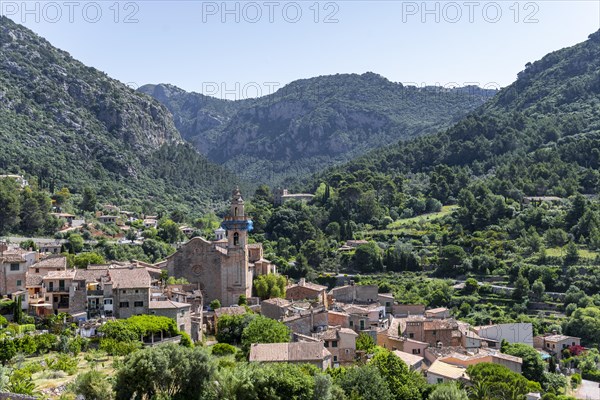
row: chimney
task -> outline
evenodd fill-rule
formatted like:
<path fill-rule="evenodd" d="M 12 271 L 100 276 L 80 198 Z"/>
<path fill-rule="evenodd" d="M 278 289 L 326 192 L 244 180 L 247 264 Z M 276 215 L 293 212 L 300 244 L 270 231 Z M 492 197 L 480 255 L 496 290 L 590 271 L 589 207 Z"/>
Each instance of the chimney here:
<path fill-rule="evenodd" d="M 299 280 L 299 284 L 298 282 L 299 286 L 300 286 L 304 287 L 306 283 L 306 282 L 305 278 L 300 278 Z"/>

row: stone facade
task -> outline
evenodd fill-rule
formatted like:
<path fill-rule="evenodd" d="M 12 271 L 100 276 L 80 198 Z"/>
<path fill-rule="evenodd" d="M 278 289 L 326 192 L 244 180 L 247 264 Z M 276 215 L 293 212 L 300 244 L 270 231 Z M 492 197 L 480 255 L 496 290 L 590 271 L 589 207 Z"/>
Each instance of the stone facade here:
<path fill-rule="evenodd" d="M 154 315 L 168 317 L 175 321 L 179 330 L 184 332 L 191 336 L 192 336 L 191 309 L 191 304 L 174 302 L 170 300 L 164 301 L 150 301 L 149 312 Z"/>
<path fill-rule="evenodd" d="M 254 244 L 248 246 L 248 231 L 252 229 L 252 222 L 249 217 L 245 215 L 244 204 L 240 191 L 236 189 L 233 193 L 229 215 L 225 217 L 222 224 L 226 231 L 226 242 L 223 238 L 213 242 L 197 237 L 192 239 L 185 244 L 174 254 L 167 259 L 166 265 L 169 275 L 179 278 L 186 278 L 190 283 L 199 285 L 206 303 L 218 298 L 223 306 L 237 304 L 241 294 L 249 298 L 252 294 L 252 282 L 254 274 L 254 264 L 250 264 L 256 262 L 261 273 L 274 272 L 274 268 L 270 268 L 271 263 L 262 258 L 262 248 Z"/>

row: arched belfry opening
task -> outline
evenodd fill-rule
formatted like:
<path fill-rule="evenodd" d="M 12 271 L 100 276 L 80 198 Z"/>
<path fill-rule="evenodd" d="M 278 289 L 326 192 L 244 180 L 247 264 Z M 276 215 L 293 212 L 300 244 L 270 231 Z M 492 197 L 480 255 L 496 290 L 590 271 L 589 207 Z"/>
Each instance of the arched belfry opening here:
<path fill-rule="evenodd" d="M 239 244 L 239 233 L 237 232 L 236 231 L 233 235 L 233 242 L 234 246 L 238 246 Z"/>

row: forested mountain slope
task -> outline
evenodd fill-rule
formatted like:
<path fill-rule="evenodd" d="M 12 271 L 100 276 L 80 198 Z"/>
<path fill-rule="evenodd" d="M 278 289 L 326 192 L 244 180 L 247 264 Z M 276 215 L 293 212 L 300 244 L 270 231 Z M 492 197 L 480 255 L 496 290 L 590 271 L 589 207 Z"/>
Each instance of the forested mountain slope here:
<path fill-rule="evenodd" d="M 87 67 L 34 33 L 4 17 L 0 17 L 0 140 L 3 146 L 0 155 L 0 173 L 21 173 L 38 177 L 44 187 L 60 188 L 65 185 L 75 192 L 81 191 L 84 186 L 93 186 L 101 198 L 123 202 L 126 198 L 165 204 L 210 205 L 213 201 L 222 199 L 234 184 L 233 176 L 198 153 L 182 140 L 167 109 L 151 97 L 137 92 L 93 68 Z"/>
<path fill-rule="evenodd" d="M 457 196 L 459 191 L 475 178 L 487 178 L 492 189 L 499 194 L 518 199 L 524 195 L 549 195 L 566 196 L 579 192 L 591 194 L 598 192 L 600 152 L 600 32 L 596 32 L 586 41 L 572 47 L 556 51 L 533 63 L 529 63 L 513 84 L 503 89 L 487 103 L 444 132 L 407 141 L 402 141 L 393 146 L 372 152 L 365 156 L 317 176 L 311 184 L 314 189 L 323 180 L 338 188 L 357 188 L 362 192 L 369 190 L 379 191 L 386 183 L 394 181 L 401 186 L 403 178 L 419 184 L 424 192 L 444 202 L 450 201 Z"/>
<path fill-rule="evenodd" d="M 391 82 L 375 73 L 341 74 L 294 81 L 272 94 L 255 99 L 236 101 L 221 100 L 195 93 L 188 93 L 171 85 L 145 85 L 138 90 L 153 96 L 164 104 L 173 112 L 176 125 L 185 139 L 191 142 L 212 160 L 225 165 L 247 178 L 273 184 L 279 184 L 289 178 L 302 177 L 355 157 L 375 148 L 386 146 L 399 140 L 435 132 L 454 123 L 494 95 L 496 91 L 472 87 L 445 89 L 433 87 L 418 88 Z"/>

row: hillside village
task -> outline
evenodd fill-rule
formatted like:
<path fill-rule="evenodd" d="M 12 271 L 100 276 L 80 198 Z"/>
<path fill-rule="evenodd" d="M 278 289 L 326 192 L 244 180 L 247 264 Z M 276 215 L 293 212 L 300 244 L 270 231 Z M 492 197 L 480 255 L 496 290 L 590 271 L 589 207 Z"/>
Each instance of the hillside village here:
<path fill-rule="evenodd" d="M 516 344 L 534 349 L 547 364 L 551 360 L 558 362 L 567 354 L 583 351 L 580 338 L 561 334 L 554 331 L 534 335 L 532 323 L 504 323 L 473 326 L 454 317 L 448 307 L 429 308 L 419 304 L 405 304 L 397 301 L 392 293 L 382 293 L 378 285 L 357 284 L 347 275 L 338 275 L 329 287 L 300 278 L 297 282 L 284 278 L 285 287 L 281 297 L 261 298 L 254 296 L 253 284 L 258 277 L 277 276 L 277 267 L 264 258 L 261 243 L 247 243 L 252 221 L 244 212 L 245 203 L 238 188 L 232 194 L 229 213 L 214 234 L 215 240 L 193 237 L 163 261 L 154 264 L 137 261 L 87 265 L 81 268 L 69 268 L 66 255 L 59 253 L 59 245 L 40 244 L 39 250 L 26 249 L 5 243 L 0 245 L 0 294 L 36 322 L 61 314 L 74 324 L 76 336 L 88 339 L 102 337 L 104 325 L 142 315 L 167 317 L 173 321 L 176 331 L 174 335 L 152 335 L 142 340 L 144 346 L 181 342 L 183 336 L 195 343 L 210 343 L 224 326 L 224 319 L 258 314 L 281 323 L 289 329 L 289 338 L 282 343 L 252 343 L 246 358 L 251 363 L 272 363 L 311 364 L 323 371 L 368 362 L 376 346 L 388 350 L 403 361 L 409 369 L 425 376 L 428 383 L 434 385 L 456 381 L 468 388 L 470 380 L 467 368 L 482 363 L 499 364 L 518 374 L 523 374 L 523 358 L 504 353 L 503 346 Z M 364 245 L 367 241 L 349 240 L 339 251 L 345 251 Z M 541 399 L 541 393 L 529 392 L 526 400 Z M 32 330 L 16 337 L 41 334 L 45 331 Z M 9 325 L 14 317 L 5 313 Z M 545 369 L 559 367 L 554 362 Z M 62 215 L 70 225 L 69 215 Z M 364 347 L 365 340 L 373 345 Z"/>

